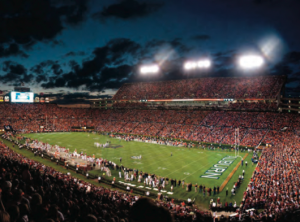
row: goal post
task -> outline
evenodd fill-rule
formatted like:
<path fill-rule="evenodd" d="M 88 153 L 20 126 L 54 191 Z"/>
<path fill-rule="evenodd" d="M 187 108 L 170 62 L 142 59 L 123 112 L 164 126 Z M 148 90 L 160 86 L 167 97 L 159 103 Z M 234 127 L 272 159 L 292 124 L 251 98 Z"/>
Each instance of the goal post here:
<path fill-rule="evenodd" d="M 235 155 L 236 159 L 238 157 L 242 158 L 239 154 L 240 143 L 239 128 L 235 128 Z"/>

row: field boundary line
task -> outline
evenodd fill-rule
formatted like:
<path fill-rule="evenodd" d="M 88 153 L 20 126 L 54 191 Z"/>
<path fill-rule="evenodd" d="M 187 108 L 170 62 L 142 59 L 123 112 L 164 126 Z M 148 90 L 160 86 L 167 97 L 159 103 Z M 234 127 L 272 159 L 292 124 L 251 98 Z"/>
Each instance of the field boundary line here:
<path fill-rule="evenodd" d="M 220 187 L 220 193 L 228 183 L 241 164 L 241 162 L 240 160 L 236 166 L 227 177 L 223 182 Z M 249 154 L 247 153 L 243 158 L 244 161 Z"/>

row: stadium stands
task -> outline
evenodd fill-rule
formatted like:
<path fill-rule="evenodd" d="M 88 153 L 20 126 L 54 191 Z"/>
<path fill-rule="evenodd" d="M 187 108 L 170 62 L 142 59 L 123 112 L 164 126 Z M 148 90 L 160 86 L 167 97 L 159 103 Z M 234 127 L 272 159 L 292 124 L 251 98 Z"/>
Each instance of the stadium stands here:
<path fill-rule="evenodd" d="M 272 146 L 263 150 L 259 163 L 256 168 L 240 205 L 231 209 L 239 208 L 244 214 L 244 220 L 273 221 L 293 221 L 299 215 L 300 199 L 299 161 L 300 155 L 300 115 L 295 113 L 287 113 L 269 112 L 277 110 L 277 102 L 263 101 L 258 102 L 238 102 L 229 104 L 231 111 L 205 111 L 184 109 L 172 110 L 148 110 L 145 103 L 136 102 L 132 103 L 118 103 L 115 110 L 61 108 L 53 104 L 12 104 L 4 103 L 0 104 L 1 126 L 9 125 L 15 130 L 22 132 L 71 131 L 73 127 L 84 126 L 93 127 L 98 131 L 125 134 L 129 134 L 187 140 L 212 143 L 234 144 L 235 129 L 239 127 L 239 137 L 240 145 L 255 147 L 261 144 L 268 144 Z M 50 219 L 58 221 L 130 221 L 130 214 L 131 206 L 140 198 L 129 194 L 125 194 L 92 185 L 55 171 L 55 170 L 23 157 L 7 148 L 4 144 L 0 144 L 0 184 L 2 188 L 2 200 L 8 214 L 4 213 L 3 217 L 10 215 L 12 221 L 46 221 Z M 279 94 L 285 77 L 277 76 L 266 77 L 234 78 L 208 78 L 151 83 L 142 83 L 126 84 L 121 87 L 115 96 L 113 100 L 173 99 L 198 98 L 232 98 L 239 99 L 252 98 L 268 100 L 276 98 Z M 159 201 L 156 205 L 166 207 L 173 216 L 175 221 L 211 221 L 211 213 L 167 202 Z M 229 203 L 225 203 L 225 208 L 216 207 L 221 210 L 226 208 Z M 218 221 L 227 221 L 230 219 L 222 218 Z M 246 211 L 254 207 L 255 211 Z M 86 193 L 87 188 L 92 191 Z"/>
<path fill-rule="evenodd" d="M 213 98 L 217 99 L 230 98 L 238 99 L 249 98 L 274 99 L 279 94 L 285 79 L 284 76 L 261 76 L 257 77 L 215 78 L 208 78 L 194 79 L 170 81 L 158 82 L 153 82 L 131 83 L 125 84 L 121 87 L 113 98 L 113 100 L 128 100 L 161 99 L 178 99 L 201 98 Z"/>
<path fill-rule="evenodd" d="M 1 116 L 5 117 L 0 120 L 1 125 L 11 125 L 15 130 L 19 130 L 25 132 L 52 131 L 71 131 L 73 126 L 86 126 L 93 127 L 98 131 L 115 133 L 132 134 L 163 137 L 167 138 L 191 140 L 201 142 L 207 142 L 229 144 L 234 144 L 234 128 L 240 128 L 240 145 L 256 147 L 264 138 L 268 134 L 269 130 L 278 132 L 284 128 L 289 131 L 299 131 L 299 115 L 289 113 L 259 112 L 218 111 L 178 110 L 141 110 L 137 109 L 123 110 L 74 109 L 63 108 L 50 104 L 28 104 L 24 105 L 16 104 L 0 104 Z"/>
<path fill-rule="evenodd" d="M 250 113 L 242 112 L 206 112 L 205 116 L 201 111 L 178 111 L 169 113 L 165 111 L 158 111 L 152 116 L 148 111 L 139 116 L 133 115 L 127 111 L 113 110 L 106 111 L 80 109 L 76 110 L 62 109 L 52 105 L 17 105 L 17 109 L 24 111 L 23 116 L 16 112 L 16 105 L 6 105 L 5 109 L 1 109 L 1 114 L 6 116 L 3 121 L 11 124 L 16 128 L 22 129 L 39 130 L 39 125 L 54 116 L 58 123 L 50 127 L 61 129 L 67 129 L 60 125 L 80 124 L 82 119 L 91 118 L 91 124 L 97 119 L 95 126 L 101 122 L 103 129 L 133 131 L 160 132 L 164 135 L 178 135 L 190 139 L 195 139 L 200 141 L 231 142 L 234 134 L 234 127 L 240 126 L 240 135 L 245 144 L 254 144 L 254 141 L 261 141 L 266 144 L 271 144 L 272 148 L 266 148 L 263 152 L 260 160 L 247 189 L 244 193 L 244 198 L 239 207 L 245 218 L 265 221 L 279 221 L 288 216 L 289 221 L 295 220 L 298 214 L 300 201 L 299 194 L 300 186 L 299 177 L 300 137 L 295 133 L 299 126 L 300 116 L 296 114 L 265 113 L 255 112 Z M 4 144 L 0 144 L 0 160 L 2 196 L 3 204 L 11 218 L 19 219 L 25 217 L 35 221 L 46 221 L 46 217 L 58 221 L 89 221 L 90 217 L 99 219 L 93 221 L 108 221 L 113 217 L 115 221 L 128 220 L 130 207 L 139 197 L 95 186 L 60 173 L 39 163 L 21 156 L 7 148 Z M 178 205 L 171 202 L 158 201 L 157 205 L 167 207 L 177 221 L 207 221 L 212 216 L 209 212 Z M 173 114 L 180 123 L 173 120 L 170 124 L 164 124 L 160 117 Z M 200 119 L 193 124 L 189 118 L 197 114 L 199 112 Z M 217 204 L 217 210 L 229 209 L 232 204 L 226 202 L 223 208 Z M 129 122 L 130 119 L 137 120 L 147 120 L 147 123 L 135 122 Z M 247 209 L 265 209 L 259 212 L 255 210 L 251 212 Z M 229 221 L 225 216 L 219 221 Z M 20 211 L 20 214 L 13 214 L 14 210 Z M 85 192 L 88 188 L 91 192 Z M 198 215 L 195 219 L 192 215 Z M 95 204 L 98 200 L 102 202 Z M 38 111 L 35 114 L 32 110 Z M 198 125 L 204 123 L 208 125 Z M 291 215 L 286 213 L 296 213 Z"/>

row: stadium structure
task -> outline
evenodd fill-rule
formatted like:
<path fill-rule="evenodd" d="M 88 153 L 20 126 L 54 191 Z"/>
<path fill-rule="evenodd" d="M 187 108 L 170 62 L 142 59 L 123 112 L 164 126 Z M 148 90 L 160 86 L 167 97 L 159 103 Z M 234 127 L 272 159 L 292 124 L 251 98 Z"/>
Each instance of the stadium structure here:
<path fill-rule="evenodd" d="M 125 83 L 111 99 L 92 99 L 89 106 L 79 107 L 75 105 L 63 106 L 46 102 L 35 95 L 31 102 L 17 101 L 12 102 L 12 98 L 3 97 L 0 106 L 1 123 L 5 132 L 4 138 L 21 145 L 21 135 L 38 133 L 84 131 L 105 134 L 113 138 L 129 140 L 147 140 L 163 141 L 168 145 L 184 147 L 206 147 L 212 149 L 223 147 L 237 151 L 243 149 L 251 155 L 259 151 L 259 160 L 247 182 L 236 207 L 237 213 L 232 217 L 259 218 L 258 209 L 262 209 L 266 218 L 272 220 L 276 218 L 281 219 L 288 215 L 293 218 L 299 208 L 299 169 L 300 103 L 300 99 L 284 97 L 286 76 L 253 76 L 255 77 L 210 78 L 191 79 L 156 82 Z M 92 177 L 86 171 L 94 167 L 92 162 L 78 168 L 76 162 L 72 169 L 83 172 L 88 179 Z M 211 209 L 222 211 L 226 207 L 217 202 L 214 206 L 210 205 Z M 193 217 L 181 217 L 179 213 L 175 217 L 180 221 L 192 221 Z M 53 156 L 58 164 L 66 165 L 61 157 Z M 121 189 L 131 189 L 128 184 Z M 178 212 L 182 212 L 183 207 L 179 205 Z M 132 192 L 140 192 L 136 187 Z M 242 159 L 238 166 L 244 165 Z M 224 197 L 227 192 L 223 186 Z M 194 212 L 192 207 L 186 211 Z M 18 97 L 11 93 L 10 97 Z M 112 179 L 106 178 L 111 184 Z M 42 157 L 41 152 L 36 153 Z M 25 95 L 19 97 L 25 99 Z M 236 134 L 238 128 L 238 139 Z M 16 132 L 15 136 L 11 131 Z M 268 217 L 272 214 L 273 218 Z"/>

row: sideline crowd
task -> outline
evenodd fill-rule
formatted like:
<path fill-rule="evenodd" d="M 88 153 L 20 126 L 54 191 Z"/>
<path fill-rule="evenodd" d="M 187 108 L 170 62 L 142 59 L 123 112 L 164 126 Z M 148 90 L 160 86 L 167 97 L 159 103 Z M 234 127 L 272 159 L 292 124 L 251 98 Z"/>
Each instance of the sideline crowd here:
<path fill-rule="evenodd" d="M 0 125 L 11 125 L 15 131 L 30 132 L 61 131 L 71 131 L 73 127 L 78 127 L 83 126 L 90 127 L 97 131 L 127 134 L 176 139 L 213 143 L 234 144 L 234 137 L 235 129 L 239 128 L 239 138 L 240 145 L 251 147 L 259 145 L 269 134 L 280 135 L 283 129 L 289 134 L 294 134 L 300 131 L 300 115 L 291 113 L 258 112 L 212 111 L 186 110 L 140 110 L 136 109 L 126 110 L 73 109 L 63 108 L 53 104 L 8 104 L 2 103 L 0 106 L 0 114 L 3 118 L 0 119 Z M 274 143 L 274 140 L 269 143 Z"/>

